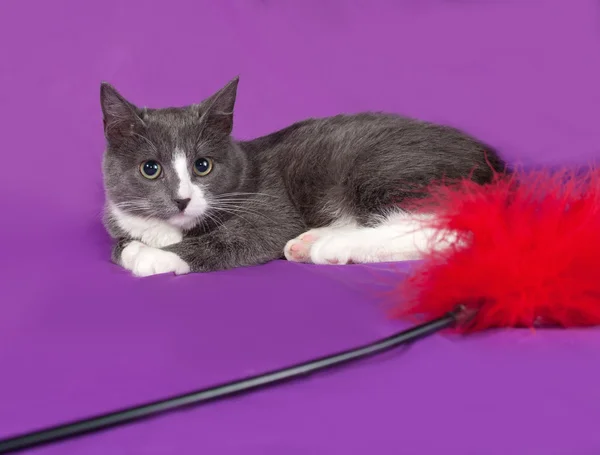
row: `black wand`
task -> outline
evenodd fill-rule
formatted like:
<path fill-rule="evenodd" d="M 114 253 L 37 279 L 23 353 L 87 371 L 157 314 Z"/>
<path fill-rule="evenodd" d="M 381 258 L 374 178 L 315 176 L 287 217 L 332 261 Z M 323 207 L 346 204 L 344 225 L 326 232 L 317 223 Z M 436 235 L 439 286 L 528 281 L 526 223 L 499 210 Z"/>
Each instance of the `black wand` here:
<path fill-rule="evenodd" d="M 464 308 L 460 307 L 457 310 L 430 322 L 422 324 L 372 343 L 338 353 L 270 372 L 175 396 L 157 401 L 51 427 L 0 440 L 0 454 L 14 453 L 37 446 L 44 445 L 126 424 L 167 412 L 241 394 L 294 379 L 378 354 L 412 342 L 457 324 L 465 313 Z"/>

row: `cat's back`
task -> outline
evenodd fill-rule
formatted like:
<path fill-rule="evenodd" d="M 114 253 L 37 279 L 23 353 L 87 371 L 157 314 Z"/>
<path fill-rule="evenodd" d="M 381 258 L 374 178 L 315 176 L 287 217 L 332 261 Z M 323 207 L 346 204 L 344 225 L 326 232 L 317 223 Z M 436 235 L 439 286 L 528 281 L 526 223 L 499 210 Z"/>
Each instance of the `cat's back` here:
<path fill-rule="evenodd" d="M 387 134 L 392 134 L 412 129 L 416 126 L 417 122 L 409 118 L 391 114 L 379 113 L 360 113 L 358 114 L 342 114 L 330 117 L 305 119 L 275 132 L 247 142 L 248 145 L 264 150 L 282 147 L 292 151 L 294 146 L 306 149 L 316 145 L 321 146 L 332 146 L 357 141 L 363 141 L 367 138 L 383 138 Z"/>
<path fill-rule="evenodd" d="M 395 114 L 366 112 L 352 115 L 344 114 L 323 118 L 313 118 L 300 121 L 278 131 L 245 143 L 261 154 L 280 156 L 285 153 L 287 160 L 297 155 L 305 159 L 318 156 L 320 160 L 330 158 L 334 159 L 342 153 L 346 158 L 359 157 L 365 153 L 386 155 L 391 153 L 395 156 L 404 155 L 408 158 L 425 154 L 431 155 L 447 153 L 453 155 L 480 153 L 484 148 L 494 156 L 494 151 L 485 144 L 455 128 L 423 121 Z"/>
<path fill-rule="evenodd" d="M 426 182 L 445 178 L 461 178 L 470 176 L 478 182 L 489 182 L 493 175 L 492 169 L 502 172 L 505 168 L 504 162 L 492 148 L 473 137 L 455 128 L 414 119 L 394 114 L 380 113 L 362 113 L 351 115 L 340 115 L 324 118 L 314 118 L 301 121 L 273 133 L 242 144 L 251 151 L 249 155 L 260 162 L 259 166 L 266 175 L 280 175 L 288 182 L 314 181 L 325 187 L 335 186 L 347 181 L 354 176 L 362 181 L 369 176 L 396 185 L 396 180 Z"/>

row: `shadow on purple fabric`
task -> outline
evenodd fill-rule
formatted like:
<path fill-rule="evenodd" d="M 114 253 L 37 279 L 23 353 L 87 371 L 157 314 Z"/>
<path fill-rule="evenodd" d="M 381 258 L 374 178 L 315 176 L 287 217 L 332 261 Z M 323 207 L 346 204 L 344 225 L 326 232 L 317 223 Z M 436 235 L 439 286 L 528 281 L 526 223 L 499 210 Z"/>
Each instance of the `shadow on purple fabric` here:
<path fill-rule="evenodd" d="M 399 325 L 385 320 L 375 295 L 380 279 L 390 279 L 388 266 L 313 267 L 281 262 L 231 272 L 137 280 L 108 263 L 109 241 L 99 222 L 102 199 L 100 161 L 103 143 L 98 93 L 100 80 L 113 82 L 136 103 L 152 106 L 180 105 L 199 100 L 236 74 L 241 75 L 235 133 L 240 139 L 262 134 L 302 118 L 371 109 L 392 111 L 458 126 L 498 147 L 511 162 L 548 164 L 592 161 L 600 154 L 600 14 L 597 0 L 444 1 L 440 0 L 357 2 L 338 0 L 292 2 L 183 0 L 153 4 L 141 1 L 5 0 L 0 3 L 0 145 L 4 158 L 0 192 L 2 253 L 0 261 L 0 433 L 2 437 L 268 370 L 367 342 L 396 330 Z M 214 454 L 465 454 L 587 454 L 600 452 L 600 401 L 599 332 L 505 331 L 452 341 L 436 335 L 411 349 L 260 393 L 183 412 L 35 451 L 41 454 L 151 454 L 204 452 Z"/>

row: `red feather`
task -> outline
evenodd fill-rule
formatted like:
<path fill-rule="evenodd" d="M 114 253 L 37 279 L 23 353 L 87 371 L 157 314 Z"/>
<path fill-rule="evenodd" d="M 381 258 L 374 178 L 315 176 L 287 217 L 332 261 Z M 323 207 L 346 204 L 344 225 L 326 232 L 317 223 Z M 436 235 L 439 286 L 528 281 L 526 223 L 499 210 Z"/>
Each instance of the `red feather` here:
<path fill-rule="evenodd" d="M 460 240 L 441 252 L 427 253 L 424 260 L 397 290 L 402 304 L 393 312 L 397 317 L 417 316 L 429 319 L 441 316 L 462 304 L 476 310 L 476 316 L 461 330 L 470 331 L 496 327 L 533 327 L 541 325 L 555 325 L 563 327 L 600 325 L 600 172 L 594 169 L 578 174 L 573 171 L 552 172 L 548 171 L 516 172 L 507 177 L 498 175 L 492 184 L 481 186 L 466 179 L 457 185 L 436 187 L 431 200 L 436 216 L 430 225 L 440 233 L 455 232 Z"/>

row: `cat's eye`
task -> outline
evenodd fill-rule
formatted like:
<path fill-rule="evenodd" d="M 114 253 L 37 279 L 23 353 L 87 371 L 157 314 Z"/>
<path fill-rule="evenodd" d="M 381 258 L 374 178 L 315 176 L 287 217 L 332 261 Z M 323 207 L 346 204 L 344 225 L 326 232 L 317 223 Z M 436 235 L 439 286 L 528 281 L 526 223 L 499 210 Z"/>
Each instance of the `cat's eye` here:
<path fill-rule="evenodd" d="M 194 162 L 193 169 L 195 174 L 202 177 L 208 175 L 212 171 L 213 167 L 213 161 L 209 158 L 199 158 Z"/>
<path fill-rule="evenodd" d="M 156 161 L 152 160 L 148 160 L 141 163 L 140 168 L 140 174 L 147 179 L 153 180 L 157 178 L 161 175 L 162 169 L 161 165 Z"/>

